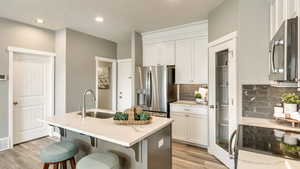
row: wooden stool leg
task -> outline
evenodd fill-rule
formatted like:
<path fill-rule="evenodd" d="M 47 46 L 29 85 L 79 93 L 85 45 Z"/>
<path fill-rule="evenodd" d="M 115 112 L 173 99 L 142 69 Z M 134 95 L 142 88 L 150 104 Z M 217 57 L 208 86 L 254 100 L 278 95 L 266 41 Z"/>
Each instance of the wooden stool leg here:
<path fill-rule="evenodd" d="M 76 169 L 76 165 L 75 158 L 74 157 L 70 159 L 71 168 L 74 169 Z"/>
<path fill-rule="evenodd" d="M 53 169 L 58 169 L 59 165 L 59 163 L 55 163 Z"/>
<path fill-rule="evenodd" d="M 49 169 L 49 164 L 48 163 L 44 163 L 43 169 Z"/>
<path fill-rule="evenodd" d="M 67 165 L 66 161 L 64 161 L 60 163 L 60 167 L 61 165 L 63 169 L 67 169 Z"/>

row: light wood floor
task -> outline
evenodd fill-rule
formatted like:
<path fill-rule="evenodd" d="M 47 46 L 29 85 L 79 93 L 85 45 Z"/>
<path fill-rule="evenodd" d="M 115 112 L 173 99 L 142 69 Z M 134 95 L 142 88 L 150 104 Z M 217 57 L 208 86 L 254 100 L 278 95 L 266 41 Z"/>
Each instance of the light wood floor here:
<path fill-rule="evenodd" d="M 43 139 L 36 140 L 15 146 L 13 150 L 8 150 L 0 152 L 0 169 L 42 169 L 42 164 L 39 159 L 39 152 L 42 148 L 51 143 L 56 141 L 50 138 L 41 138 Z M 198 148 L 177 143 L 173 143 L 173 169 L 227 169 L 221 163 L 212 156 L 207 153 L 206 150 Z"/>

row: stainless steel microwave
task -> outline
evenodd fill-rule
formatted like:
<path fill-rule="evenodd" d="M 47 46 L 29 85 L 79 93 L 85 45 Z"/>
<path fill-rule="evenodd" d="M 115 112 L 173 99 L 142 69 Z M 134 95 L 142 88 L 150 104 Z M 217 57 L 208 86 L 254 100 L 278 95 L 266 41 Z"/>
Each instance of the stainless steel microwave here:
<path fill-rule="evenodd" d="M 269 79 L 273 81 L 284 82 L 296 82 L 298 77 L 298 17 L 296 17 L 285 21 L 281 26 L 278 31 L 275 35 L 270 43 L 269 47 L 270 57 L 270 74 Z"/>

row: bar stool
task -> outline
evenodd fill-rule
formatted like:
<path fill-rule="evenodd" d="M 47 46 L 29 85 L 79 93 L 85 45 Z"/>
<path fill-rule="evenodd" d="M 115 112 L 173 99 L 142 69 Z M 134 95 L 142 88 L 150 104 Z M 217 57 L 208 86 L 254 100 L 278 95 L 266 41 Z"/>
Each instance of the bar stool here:
<path fill-rule="evenodd" d="M 41 160 L 44 164 L 43 169 L 48 169 L 50 165 L 51 165 L 55 166 L 52 168 L 57 169 L 58 169 L 59 165 L 60 165 L 64 168 L 62 169 L 67 169 L 67 161 L 70 161 L 71 167 L 72 169 L 76 169 L 76 164 L 74 156 L 77 154 L 78 150 L 77 146 L 70 142 L 65 141 L 61 142 L 58 142 L 50 145 L 41 150 L 40 154 L 40 158 Z"/>
<path fill-rule="evenodd" d="M 106 153 L 93 153 L 81 159 L 77 164 L 77 169 L 120 169 L 119 159 L 117 155 L 113 153 L 109 152 L 104 152 Z"/>

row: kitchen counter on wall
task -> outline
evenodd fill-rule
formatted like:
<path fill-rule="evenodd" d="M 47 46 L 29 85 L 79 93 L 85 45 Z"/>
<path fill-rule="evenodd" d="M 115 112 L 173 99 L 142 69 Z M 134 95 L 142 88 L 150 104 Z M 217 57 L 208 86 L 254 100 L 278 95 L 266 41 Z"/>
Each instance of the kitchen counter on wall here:
<path fill-rule="evenodd" d="M 298 127 L 294 128 L 290 126 L 288 125 L 290 124 L 280 122 L 273 119 L 256 118 L 246 117 L 242 117 L 242 118 L 239 124 L 244 125 L 253 126 L 269 128 L 279 129 L 283 130 L 287 130 L 291 131 L 300 132 L 300 128 Z"/>

